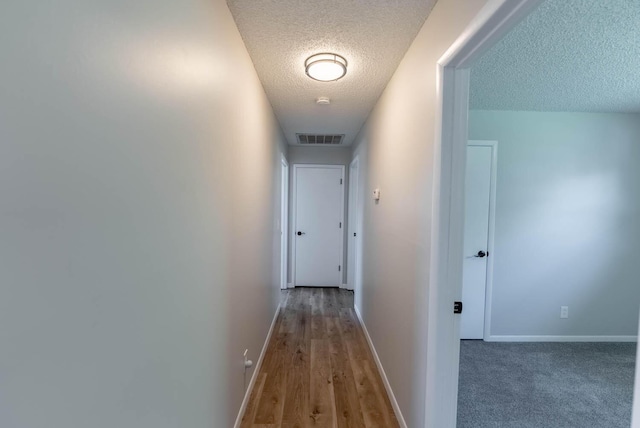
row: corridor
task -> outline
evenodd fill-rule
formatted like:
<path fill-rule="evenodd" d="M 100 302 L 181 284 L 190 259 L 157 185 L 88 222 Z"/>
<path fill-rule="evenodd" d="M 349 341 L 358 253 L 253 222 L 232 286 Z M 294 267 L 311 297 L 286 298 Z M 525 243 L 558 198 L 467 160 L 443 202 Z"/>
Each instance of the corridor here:
<path fill-rule="evenodd" d="M 332 288 L 297 288 L 284 292 L 280 313 L 277 319 L 264 360 L 251 395 L 241 426 L 246 428 L 259 426 L 294 427 L 399 427 L 372 354 L 353 308 L 353 292 Z"/>

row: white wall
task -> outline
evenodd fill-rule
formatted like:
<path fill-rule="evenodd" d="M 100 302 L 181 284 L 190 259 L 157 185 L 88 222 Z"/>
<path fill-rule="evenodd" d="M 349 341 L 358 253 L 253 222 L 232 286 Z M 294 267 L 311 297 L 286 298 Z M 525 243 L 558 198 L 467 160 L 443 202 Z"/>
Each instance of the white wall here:
<path fill-rule="evenodd" d="M 336 165 L 345 165 L 344 199 L 344 219 L 343 230 L 347 231 L 348 209 L 348 196 L 349 170 L 348 166 L 351 160 L 351 147 L 336 147 L 300 146 L 288 145 L 288 158 L 290 165 L 289 202 L 289 242 L 288 251 L 289 261 L 288 284 L 293 282 L 292 274 L 293 264 L 292 253 L 293 245 L 292 243 L 295 238 L 295 227 L 293 215 L 293 182 L 294 164 L 313 164 Z M 347 236 L 344 232 L 344 246 L 343 271 L 343 278 L 342 283 L 345 284 L 347 276 Z"/>
<path fill-rule="evenodd" d="M 357 297 L 357 303 L 409 428 L 423 426 L 426 387 L 427 299 L 429 284 L 430 236 L 433 176 L 436 92 L 436 62 L 460 34 L 464 28 L 486 2 L 482 0 L 439 0 L 410 48 L 356 140 L 354 154 L 359 156 L 361 164 L 361 190 L 363 197 L 363 294 Z M 381 188 L 381 201 L 376 205 L 370 195 L 375 187 Z"/>
<path fill-rule="evenodd" d="M 351 158 L 351 153 L 352 149 L 349 147 L 321 147 L 313 146 L 311 147 L 288 145 L 288 158 L 291 164 L 316 164 L 339 165 L 349 165 Z"/>
<path fill-rule="evenodd" d="M 640 259 L 640 168 L 640 114 L 552 113 L 534 112 L 470 111 L 469 139 L 498 140 L 498 157 L 495 245 L 491 335 L 549 335 L 568 336 L 637 335 L 640 298 L 637 264 Z M 569 306 L 569 319 L 560 319 L 560 306 Z"/>
<path fill-rule="evenodd" d="M 188 427 L 225 428 L 232 425 L 243 395 L 242 351 L 248 347 L 254 361 L 262 345 L 277 303 L 279 238 L 274 226 L 278 213 L 279 153 L 284 150 L 280 130 L 224 1 L 112 0 L 64 0 L 34 3 L 17 0 L 4 0 L 0 6 L 0 228 L 0 426 L 8 428 L 130 427 L 135 428 Z"/>

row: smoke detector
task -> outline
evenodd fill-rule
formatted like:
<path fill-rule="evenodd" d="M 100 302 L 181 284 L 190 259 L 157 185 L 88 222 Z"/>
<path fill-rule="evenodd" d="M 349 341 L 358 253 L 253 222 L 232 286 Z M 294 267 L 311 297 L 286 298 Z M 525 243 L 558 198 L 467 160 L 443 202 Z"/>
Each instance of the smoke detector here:
<path fill-rule="evenodd" d="M 319 97 L 318 99 L 317 97 L 316 103 L 319 105 L 329 105 L 330 103 L 330 99 L 327 97 Z"/>

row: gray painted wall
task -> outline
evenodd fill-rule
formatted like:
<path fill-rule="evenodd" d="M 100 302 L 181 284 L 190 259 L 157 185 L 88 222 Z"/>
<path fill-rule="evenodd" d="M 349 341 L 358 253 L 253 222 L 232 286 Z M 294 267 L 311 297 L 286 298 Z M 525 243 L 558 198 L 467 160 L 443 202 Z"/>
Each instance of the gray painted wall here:
<path fill-rule="evenodd" d="M 494 269 L 491 335 L 637 335 L 640 299 L 638 264 L 640 256 L 640 114 L 554 113 L 490 111 L 471 111 L 469 125 L 470 139 L 498 140 L 498 161 Z M 560 305 L 569 306 L 569 319 L 560 319 Z"/>
<path fill-rule="evenodd" d="M 351 161 L 351 147 L 327 147 L 309 146 L 311 147 L 289 145 L 288 150 L 289 172 L 289 238 L 288 255 L 289 259 L 288 270 L 288 283 L 293 283 L 292 270 L 293 266 L 292 253 L 293 246 L 292 242 L 295 238 L 295 234 L 293 218 L 293 164 L 314 164 L 337 165 L 345 165 L 345 174 L 344 191 L 345 195 L 344 206 L 344 220 L 343 229 L 345 232 L 343 246 L 344 250 L 343 265 L 343 278 L 342 283 L 345 284 L 347 276 L 347 243 L 348 241 L 346 233 L 348 220 L 348 213 L 349 165 Z"/>
<path fill-rule="evenodd" d="M 178 428 L 232 427 L 244 393 L 243 351 L 246 347 L 255 362 L 264 341 L 278 301 L 279 232 L 274 228 L 279 214 L 279 153 L 286 149 L 278 126 L 224 0 L 200 1 L 139 0 L 135 1 L 67 0 L 40 3 L 6 0 L 0 3 L 0 183 L 0 426 L 6 428 Z"/>

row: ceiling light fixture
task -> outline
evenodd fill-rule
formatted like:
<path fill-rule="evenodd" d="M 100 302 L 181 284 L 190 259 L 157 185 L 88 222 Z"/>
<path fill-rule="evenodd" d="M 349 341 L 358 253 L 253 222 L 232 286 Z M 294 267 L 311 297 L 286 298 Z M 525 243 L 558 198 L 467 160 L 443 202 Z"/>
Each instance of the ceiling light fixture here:
<path fill-rule="evenodd" d="M 331 53 L 321 53 L 310 56 L 305 62 L 305 70 L 307 75 L 311 78 L 318 81 L 326 82 L 339 80 L 341 78 L 347 73 L 347 62 L 345 58 L 339 55 Z"/>

